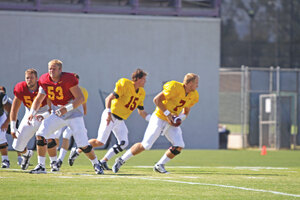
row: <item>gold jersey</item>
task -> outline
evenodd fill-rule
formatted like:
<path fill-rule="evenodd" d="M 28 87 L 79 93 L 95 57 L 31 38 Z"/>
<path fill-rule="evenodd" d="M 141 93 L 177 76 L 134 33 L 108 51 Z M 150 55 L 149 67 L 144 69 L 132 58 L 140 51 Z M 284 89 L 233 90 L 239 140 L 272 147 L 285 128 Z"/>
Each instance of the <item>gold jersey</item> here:
<path fill-rule="evenodd" d="M 132 111 L 136 109 L 139 106 L 143 106 L 143 102 L 145 98 L 145 91 L 142 87 L 138 88 L 138 91 L 135 91 L 134 84 L 134 82 L 125 78 L 121 78 L 116 84 L 114 91 L 118 96 L 119 97 L 112 100 L 111 108 L 111 112 L 125 120 L 131 115 Z"/>
<path fill-rule="evenodd" d="M 84 96 L 84 102 L 82 104 L 86 103 L 88 98 L 88 93 L 86 89 L 80 86 L 80 88 Z"/>
<path fill-rule="evenodd" d="M 165 99 L 162 103 L 165 105 L 166 109 L 170 111 L 172 113 L 178 115 L 181 113 L 183 108 L 186 107 L 190 108 L 191 107 L 198 102 L 199 98 L 199 94 L 198 94 L 197 90 L 193 91 L 190 92 L 186 95 L 184 87 L 184 84 L 176 81 L 171 81 L 164 84 L 163 89 L 163 93 L 165 97 Z M 163 120 L 167 121 L 167 118 L 161 110 L 157 107 L 156 108 L 155 113 L 157 117 L 158 117 Z"/>

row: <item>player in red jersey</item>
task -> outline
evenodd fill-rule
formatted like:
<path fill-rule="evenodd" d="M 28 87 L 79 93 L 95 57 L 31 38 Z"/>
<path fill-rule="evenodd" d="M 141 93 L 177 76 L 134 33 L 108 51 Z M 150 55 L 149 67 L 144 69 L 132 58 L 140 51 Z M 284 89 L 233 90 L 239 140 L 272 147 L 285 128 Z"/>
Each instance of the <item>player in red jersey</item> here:
<path fill-rule="evenodd" d="M 30 109 L 34 100 L 38 93 L 38 78 L 36 70 L 32 69 L 25 70 L 25 81 L 20 82 L 15 85 L 14 89 L 14 93 L 15 97 L 14 97 L 10 114 L 10 118 L 11 134 L 14 139 L 12 146 L 16 151 L 22 153 L 22 159 L 21 168 L 24 170 L 28 168 L 30 159 L 33 155 L 33 151 L 27 149 L 27 145 L 29 141 L 34 135 L 40 126 L 41 122 L 35 118 L 31 124 L 28 124 L 27 121 Z M 45 118 L 50 115 L 49 110 L 46 99 L 41 103 L 41 105 L 37 113 L 38 114 Z M 17 117 L 22 101 L 25 107 L 25 114 L 18 129 L 17 130 L 16 125 Z M 49 148 L 49 155 L 53 154 L 53 149 Z"/>
<path fill-rule="evenodd" d="M 78 80 L 73 73 L 62 72 L 62 61 L 54 59 L 48 63 L 48 73 L 42 75 L 39 80 L 40 87 L 39 88 L 39 92 L 32 105 L 28 119 L 30 123 L 36 114 L 41 102 L 43 101 L 46 96 L 51 100 L 54 112 L 52 112 L 48 118 L 44 120 L 36 134 L 37 138 L 38 165 L 29 173 L 46 173 L 45 166 L 46 146 L 47 140 L 51 134 L 65 126 L 69 126 L 73 132 L 73 136 L 76 143 L 83 151 L 85 153 L 92 163 L 96 174 L 103 174 L 103 171 L 91 145 L 88 142 L 87 131 L 84 124 L 83 118 L 83 114 L 78 108 L 84 101 L 84 96 L 78 85 Z M 57 142 L 53 142 L 54 147 Z"/>

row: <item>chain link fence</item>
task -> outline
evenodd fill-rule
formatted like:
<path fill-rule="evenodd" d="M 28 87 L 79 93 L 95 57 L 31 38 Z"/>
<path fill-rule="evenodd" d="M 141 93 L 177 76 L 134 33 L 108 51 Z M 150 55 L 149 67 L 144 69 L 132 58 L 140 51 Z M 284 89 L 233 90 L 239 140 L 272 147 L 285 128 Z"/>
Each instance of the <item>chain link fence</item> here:
<path fill-rule="evenodd" d="M 270 148 L 278 149 L 283 148 L 288 148 L 295 149 L 300 143 L 300 138 L 298 133 L 299 119 L 299 83 L 300 85 L 299 76 L 300 70 L 296 69 L 281 69 L 280 67 L 260 68 L 252 68 L 244 66 L 240 68 L 220 68 L 220 91 L 219 124 L 225 124 L 232 134 L 240 135 L 242 148 L 253 147 L 260 147 L 264 145 Z"/>

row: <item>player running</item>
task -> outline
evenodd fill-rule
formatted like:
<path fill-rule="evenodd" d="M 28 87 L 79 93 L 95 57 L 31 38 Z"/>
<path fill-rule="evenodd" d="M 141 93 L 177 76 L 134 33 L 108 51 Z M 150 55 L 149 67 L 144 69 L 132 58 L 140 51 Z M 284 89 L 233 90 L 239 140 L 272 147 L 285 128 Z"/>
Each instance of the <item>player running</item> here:
<path fill-rule="evenodd" d="M 30 159 L 33 155 L 33 151 L 27 149 L 27 145 L 29 141 L 34 135 L 38 129 L 41 123 L 42 119 L 50 115 L 49 111 L 49 107 L 46 99 L 43 100 L 37 114 L 41 119 L 34 118 L 31 124 L 26 123 L 28 122 L 29 111 L 31 107 L 34 100 L 38 93 L 38 78 L 36 70 L 32 69 L 25 70 L 25 81 L 20 82 L 15 85 L 14 90 L 14 94 L 15 96 L 13 100 L 10 116 L 10 120 L 11 134 L 14 139 L 12 146 L 16 151 L 22 153 L 22 158 L 21 169 L 25 170 L 28 168 Z M 23 101 L 25 108 L 25 114 L 18 129 L 16 127 L 16 123 L 18 112 Z M 51 156 L 51 149 L 49 153 Z"/>
<path fill-rule="evenodd" d="M 117 82 L 113 93 L 109 94 L 105 100 L 105 104 L 106 108 L 103 112 L 101 118 L 101 122 L 98 131 L 98 135 L 97 139 L 92 139 L 88 142 L 94 147 L 103 146 L 107 141 L 111 132 L 112 131 L 117 139 L 117 144 L 110 148 L 106 154 L 101 161 L 100 161 L 104 170 L 110 170 L 106 162 L 115 155 L 124 150 L 128 144 L 128 130 L 125 121 L 137 107 L 138 113 L 142 117 L 149 122 L 150 116 L 144 109 L 143 103 L 145 98 L 145 92 L 144 87 L 146 80 L 147 73 L 140 69 L 137 69 L 132 75 L 132 80 L 122 78 Z M 75 159 L 79 156 L 79 153 L 83 150 L 73 147 L 69 159 L 69 163 L 72 167 Z"/>
<path fill-rule="evenodd" d="M 78 108 L 84 101 L 84 97 L 78 85 L 78 80 L 73 73 L 62 72 L 62 61 L 54 59 L 48 63 L 48 73 L 42 75 L 39 80 L 40 85 L 38 94 L 34 101 L 30 110 L 30 114 L 28 119 L 31 123 L 36 114 L 41 102 L 43 101 L 46 96 L 50 99 L 53 105 L 53 109 L 55 112 L 51 113 L 49 117 L 43 121 L 39 129 L 36 134 L 37 136 L 37 141 L 38 165 L 29 173 L 46 173 L 45 166 L 46 146 L 47 140 L 51 134 L 65 126 L 69 126 L 73 132 L 74 139 L 77 144 L 83 151 L 85 153 L 92 163 L 96 174 L 103 174 L 103 171 L 91 145 L 88 142 L 87 131 L 85 127 L 82 113 Z M 56 146 L 56 142 L 52 145 Z"/>
<path fill-rule="evenodd" d="M 181 152 L 185 145 L 183 139 L 182 135 L 182 131 L 180 127 L 175 125 L 173 120 L 174 116 L 178 117 L 183 121 L 189 113 L 192 106 L 198 102 L 199 96 L 197 90 L 199 80 L 199 76 L 193 73 L 189 73 L 185 75 L 183 83 L 175 81 L 171 81 L 166 83 L 163 87 L 163 91 L 159 93 L 155 98 L 154 96 L 154 102 L 157 107 L 153 114 L 152 114 L 142 142 L 134 144 L 131 148 L 124 153 L 122 157 L 116 159 L 116 161 L 112 168 L 113 172 L 117 173 L 122 165 L 129 159 L 133 156 L 137 155 L 145 150 L 149 150 L 160 135 L 161 134 L 165 135 L 172 145 L 155 165 L 153 170 L 160 173 L 168 173 L 165 168 L 164 165 L 172 159 Z"/>

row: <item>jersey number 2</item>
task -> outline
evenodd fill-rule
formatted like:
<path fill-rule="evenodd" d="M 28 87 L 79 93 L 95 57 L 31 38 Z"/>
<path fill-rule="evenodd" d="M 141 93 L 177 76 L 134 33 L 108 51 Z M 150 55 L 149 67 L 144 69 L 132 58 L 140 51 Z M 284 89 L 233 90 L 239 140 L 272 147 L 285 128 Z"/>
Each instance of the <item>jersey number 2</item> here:
<path fill-rule="evenodd" d="M 181 104 L 177 106 L 172 110 L 177 111 L 179 107 L 181 107 L 185 105 L 186 101 L 182 100 L 179 102 Z"/>

